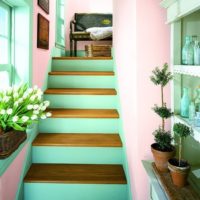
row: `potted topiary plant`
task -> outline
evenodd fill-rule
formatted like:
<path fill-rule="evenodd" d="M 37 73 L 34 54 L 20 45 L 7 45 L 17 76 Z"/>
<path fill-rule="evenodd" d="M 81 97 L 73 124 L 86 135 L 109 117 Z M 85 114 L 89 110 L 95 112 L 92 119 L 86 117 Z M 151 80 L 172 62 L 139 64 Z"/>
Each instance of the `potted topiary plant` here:
<path fill-rule="evenodd" d="M 26 130 L 28 126 L 40 119 L 44 119 L 51 116 L 51 113 L 46 113 L 45 110 L 49 105 L 49 101 L 42 101 L 42 94 L 41 90 L 36 87 L 32 88 L 28 88 L 28 84 L 22 84 L 17 87 L 11 87 L 4 91 L 0 91 L 0 150 L 0 158 L 5 158 L 12 154 L 26 138 Z"/>
<path fill-rule="evenodd" d="M 162 172 L 167 172 L 168 168 L 167 164 L 169 159 L 173 157 L 175 153 L 175 149 L 172 145 L 172 137 L 170 133 L 170 131 L 166 131 L 165 128 L 165 119 L 170 118 L 172 115 L 171 109 L 167 108 L 166 104 L 164 101 L 164 88 L 169 82 L 173 77 L 171 73 L 171 72 L 168 71 L 168 65 L 169 64 L 165 63 L 162 68 L 161 70 L 157 67 L 152 71 L 153 75 L 151 76 L 151 80 L 155 85 L 159 85 L 161 88 L 161 106 L 155 105 L 153 109 L 155 113 L 159 115 L 160 116 L 162 120 L 162 124 L 161 125 L 158 129 L 154 131 L 155 141 L 156 143 L 151 144 L 151 151 L 152 151 L 155 162 L 155 164 L 158 170 Z"/>
<path fill-rule="evenodd" d="M 178 158 L 179 159 L 173 158 L 168 161 L 168 166 L 173 182 L 176 186 L 181 187 L 185 186 L 187 182 L 187 178 L 190 168 L 190 166 L 188 162 L 182 159 L 182 140 L 191 134 L 191 129 L 185 125 L 180 123 L 176 123 L 175 125 L 174 123 L 173 129 L 174 133 L 179 137 L 178 147 L 179 145 Z"/>

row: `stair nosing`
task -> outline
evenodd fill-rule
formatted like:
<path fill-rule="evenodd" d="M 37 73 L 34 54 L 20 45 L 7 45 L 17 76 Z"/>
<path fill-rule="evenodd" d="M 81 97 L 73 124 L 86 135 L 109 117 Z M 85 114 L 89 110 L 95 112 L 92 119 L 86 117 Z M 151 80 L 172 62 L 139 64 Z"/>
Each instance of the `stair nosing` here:
<path fill-rule="evenodd" d="M 127 184 L 126 176 L 122 164 L 52 164 L 46 164 L 40 163 L 38 164 L 32 164 L 29 170 L 24 179 L 25 184 L 26 183 L 54 183 L 75 184 Z"/>
<path fill-rule="evenodd" d="M 112 71 L 53 71 L 48 73 L 50 74 L 48 75 L 53 76 L 113 76 L 116 74 Z"/>
<path fill-rule="evenodd" d="M 106 95 L 110 96 L 111 95 L 117 95 L 117 91 L 115 89 L 111 88 L 49 88 L 43 93 L 46 95 Z"/>
<path fill-rule="evenodd" d="M 56 60 L 113 60 L 113 59 L 112 55 L 111 57 L 54 57 L 51 59 Z"/>
<path fill-rule="evenodd" d="M 52 114 L 51 118 L 95 118 L 93 119 L 98 118 L 104 119 L 102 118 L 109 119 L 117 119 L 119 118 L 119 114 L 117 110 L 118 109 L 75 109 L 57 108 L 48 108 L 47 111 L 52 113 Z M 55 114 L 52 112 L 57 112 L 57 114 Z M 64 113 L 67 112 L 69 113 Z"/>
<path fill-rule="evenodd" d="M 73 148 L 80 147 L 86 147 L 90 148 L 91 147 L 97 147 L 102 148 L 100 147 L 115 148 L 119 148 L 123 147 L 121 139 L 118 133 L 114 134 L 109 134 L 103 133 L 105 134 L 93 133 L 95 134 L 87 133 L 39 133 L 32 143 L 32 146 L 39 147 L 37 146 L 46 147 L 46 146 L 53 147 L 75 147 Z M 44 141 L 46 138 L 44 136 L 48 137 L 52 136 L 54 138 L 50 138 L 53 140 Z M 57 137 L 55 139 L 55 136 L 59 136 Z M 88 139 L 86 139 L 82 138 L 84 137 Z M 96 140 L 95 142 L 93 141 Z"/>

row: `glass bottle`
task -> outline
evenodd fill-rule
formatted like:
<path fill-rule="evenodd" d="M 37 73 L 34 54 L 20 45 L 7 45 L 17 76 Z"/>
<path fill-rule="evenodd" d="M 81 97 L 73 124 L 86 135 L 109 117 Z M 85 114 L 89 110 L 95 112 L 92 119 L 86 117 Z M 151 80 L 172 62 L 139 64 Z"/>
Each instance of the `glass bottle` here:
<path fill-rule="evenodd" d="M 200 50 L 199 43 L 196 39 L 194 45 L 194 65 L 200 65 Z"/>
<path fill-rule="evenodd" d="M 189 106 L 189 120 L 191 120 L 193 122 L 195 118 L 195 113 L 196 115 L 195 110 L 195 105 L 193 101 L 192 101 Z"/>
<path fill-rule="evenodd" d="M 194 58 L 194 51 L 192 41 L 192 37 L 190 36 L 186 36 L 185 39 L 185 45 L 183 46 L 182 53 L 182 64 L 187 65 L 193 65 L 194 61 L 193 62 Z"/>
<path fill-rule="evenodd" d="M 189 116 L 189 112 L 190 98 L 188 92 L 188 88 L 183 88 L 183 94 L 181 100 L 181 111 L 180 113 L 182 117 L 188 118 Z"/>

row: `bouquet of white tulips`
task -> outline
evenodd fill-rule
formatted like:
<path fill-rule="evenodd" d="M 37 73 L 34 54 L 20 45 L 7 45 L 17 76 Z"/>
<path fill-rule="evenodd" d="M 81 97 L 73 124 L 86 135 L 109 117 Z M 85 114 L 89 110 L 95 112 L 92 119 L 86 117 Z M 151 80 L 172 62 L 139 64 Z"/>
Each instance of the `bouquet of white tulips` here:
<path fill-rule="evenodd" d="M 40 119 L 46 119 L 46 118 L 51 116 L 51 113 L 47 112 L 45 112 L 46 109 L 49 105 L 49 101 L 43 101 L 42 98 L 43 92 L 36 86 L 33 88 L 28 88 L 28 84 L 21 84 L 21 85 L 8 88 L 7 90 L 3 91 L 0 92 L 0 134 L 6 133 L 7 132 L 13 129 L 16 130 L 21 131 L 25 131 L 27 127 L 28 126 L 37 121 Z"/>

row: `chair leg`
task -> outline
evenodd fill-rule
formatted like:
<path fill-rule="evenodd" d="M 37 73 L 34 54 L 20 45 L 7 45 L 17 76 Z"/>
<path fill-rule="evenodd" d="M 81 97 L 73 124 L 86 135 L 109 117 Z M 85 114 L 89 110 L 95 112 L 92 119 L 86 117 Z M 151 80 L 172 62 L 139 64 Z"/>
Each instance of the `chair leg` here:
<path fill-rule="evenodd" d="M 73 41 L 74 40 L 70 39 L 70 57 L 72 57 L 73 45 Z"/>
<path fill-rule="evenodd" d="M 77 56 L 77 41 L 75 39 L 74 44 L 74 52 L 76 58 Z"/>

